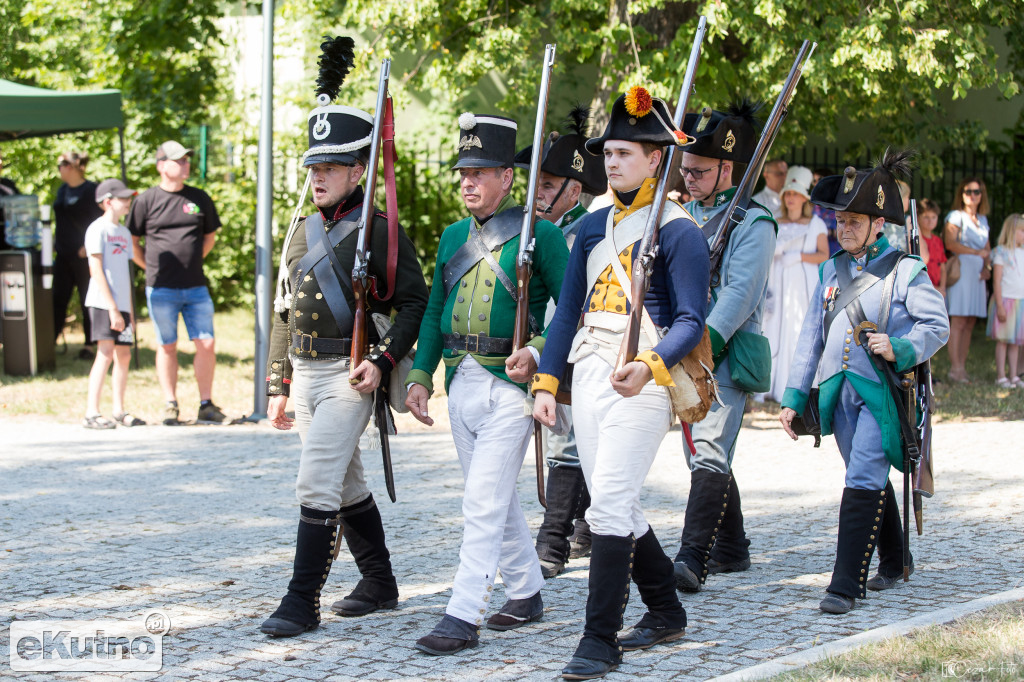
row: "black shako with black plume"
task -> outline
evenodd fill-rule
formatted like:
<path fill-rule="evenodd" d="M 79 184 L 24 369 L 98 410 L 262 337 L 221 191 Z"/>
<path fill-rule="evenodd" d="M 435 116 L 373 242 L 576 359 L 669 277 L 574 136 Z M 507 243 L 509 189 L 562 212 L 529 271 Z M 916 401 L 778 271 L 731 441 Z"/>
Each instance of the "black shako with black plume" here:
<path fill-rule="evenodd" d="M 318 60 L 319 72 L 316 82 L 316 91 L 318 102 L 322 107 L 329 104 L 336 98 L 345 79 L 354 64 L 354 42 L 352 38 L 341 36 L 333 37 L 325 36 L 320 46 L 322 53 Z"/>

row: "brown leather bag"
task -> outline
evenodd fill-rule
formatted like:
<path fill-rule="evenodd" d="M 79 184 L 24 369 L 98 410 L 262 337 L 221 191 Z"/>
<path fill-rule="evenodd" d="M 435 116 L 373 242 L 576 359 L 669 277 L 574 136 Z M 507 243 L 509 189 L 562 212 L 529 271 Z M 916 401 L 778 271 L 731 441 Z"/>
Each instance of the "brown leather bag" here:
<path fill-rule="evenodd" d="M 701 340 L 695 348 L 676 365 L 669 369 L 675 386 L 669 387 L 670 395 L 673 411 L 682 421 L 692 424 L 703 420 L 710 409 L 712 402 L 717 398 L 718 386 L 713 373 L 712 345 L 707 327 L 705 327 Z"/>
<path fill-rule="evenodd" d="M 961 278 L 961 266 L 959 258 L 957 254 L 951 252 L 947 255 L 946 270 L 946 284 L 948 288 L 953 285 Z"/>

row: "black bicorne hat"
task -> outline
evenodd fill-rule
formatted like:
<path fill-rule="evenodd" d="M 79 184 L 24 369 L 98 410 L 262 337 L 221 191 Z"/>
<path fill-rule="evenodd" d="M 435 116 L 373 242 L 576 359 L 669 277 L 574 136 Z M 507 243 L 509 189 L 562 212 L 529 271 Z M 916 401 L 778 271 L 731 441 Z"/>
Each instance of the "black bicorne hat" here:
<path fill-rule="evenodd" d="M 903 224 L 906 220 L 897 180 L 908 180 L 911 173 L 910 160 L 915 153 L 912 149 L 896 152 L 887 149 L 879 165 L 872 169 L 858 170 L 851 166 L 846 168 L 843 174 L 821 178 L 811 191 L 810 201 L 814 204 L 833 210 L 863 214 L 872 217 L 881 217 L 890 223 Z"/>
<path fill-rule="evenodd" d="M 655 144 L 662 146 L 680 146 L 690 144 L 692 140 L 675 128 L 668 106 L 662 99 L 652 97 L 646 89 L 635 85 L 614 101 L 608 124 L 602 137 L 588 139 L 585 145 L 586 150 L 593 155 L 601 155 L 605 141 L 610 139 Z"/>
<path fill-rule="evenodd" d="M 340 36 L 333 38 L 325 37 L 321 47 L 322 53 L 319 59 L 319 74 L 317 80 L 317 101 L 320 106 L 310 112 L 308 119 L 308 138 L 309 148 L 302 156 L 303 167 L 307 167 L 317 163 L 366 164 L 373 131 L 373 117 L 364 111 L 351 107 L 331 104 L 338 92 L 354 62 L 354 41 L 350 38 Z"/>
<path fill-rule="evenodd" d="M 517 123 L 513 119 L 492 115 L 477 115 L 470 113 L 463 113 L 458 120 L 460 129 L 458 143 L 458 160 L 452 169 L 469 168 L 509 168 L 514 164 Z"/>
<path fill-rule="evenodd" d="M 586 125 L 590 109 L 577 105 L 570 113 L 567 119 L 570 124 L 571 134 L 561 135 L 557 132 L 551 132 L 544 145 L 540 170 L 554 176 L 574 179 L 580 182 L 585 193 L 596 195 L 603 194 L 607 188 L 607 180 L 602 160 L 593 158 L 584 148 L 587 138 Z M 515 165 L 528 170 L 532 154 L 532 144 L 515 154 Z"/>
<path fill-rule="evenodd" d="M 724 112 L 704 108 L 701 112 L 687 114 L 684 119 L 683 130 L 696 139 L 695 143 L 687 148 L 686 152 L 694 155 L 746 164 L 753 156 L 759 137 L 757 130 L 759 124 L 756 115 L 761 105 L 745 99 L 732 105 Z"/>

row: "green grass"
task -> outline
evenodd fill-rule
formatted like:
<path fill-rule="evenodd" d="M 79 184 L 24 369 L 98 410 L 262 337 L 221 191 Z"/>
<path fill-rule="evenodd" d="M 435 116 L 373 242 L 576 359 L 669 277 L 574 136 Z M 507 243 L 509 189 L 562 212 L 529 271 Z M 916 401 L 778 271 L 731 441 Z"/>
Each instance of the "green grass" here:
<path fill-rule="evenodd" d="M 1024 600 L 988 609 L 945 625 L 928 627 L 897 638 L 859 648 L 843 655 L 830 658 L 792 673 L 785 674 L 772 678 L 777 682 L 806 682 L 822 680 L 862 680 L 882 682 L 892 680 L 919 680 L 925 682 L 945 680 L 983 680 L 987 682 L 1005 682 L 1021 680 L 1024 674 Z"/>
<path fill-rule="evenodd" d="M 65 422 L 80 420 L 85 412 L 89 373 L 93 361 L 77 359 L 84 339 L 79 325 L 66 331 L 67 347 L 58 344 L 55 370 L 32 377 L 15 377 L 0 373 L 0 417 L 47 418 Z M 216 351 L 217 360 L 212 398 L 230 418 L 252 413 L 253 397 L 254 319 L 252 311 L 233 310 L 217 313 L 215 317 Z M 155 341 L 152 323 L 144 318 L 139 321 L 139 369 L 132 369 L 129 375 L 125 401 L 126 409 L 151 423 L 159 421 L 164 402 L 155 371 Z M 182 420 L 193 420 L 200 402 L 192 370 L 194 347 L 188 339 L 183 323 L 179 323 L 179 357 L 178 398 Z M 109 371 L 101 399 L 101 411 L 109 416 L 111 401 Z M 4 366 L 0 350 L 0 369 Z"/>

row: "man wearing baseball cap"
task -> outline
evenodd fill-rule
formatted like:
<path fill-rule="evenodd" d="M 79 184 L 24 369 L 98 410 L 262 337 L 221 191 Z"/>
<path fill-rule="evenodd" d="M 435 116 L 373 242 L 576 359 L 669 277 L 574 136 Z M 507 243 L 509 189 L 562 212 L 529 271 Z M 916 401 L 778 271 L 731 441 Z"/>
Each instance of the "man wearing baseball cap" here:
<path fill-rule="evenodd" d="M 226 417 L 211 399 L 215 362 L 213 318 L 214 309 L 203 272 L 203 260 L 213 247 L 221 223 L 211 198 L 203 190 L 184 184 L 189 175 L 191 151 L 176 141 L 166 141 L 157 148 L 155 158 L 161 183 L 141 194 L 133 204 L 127 225 L 132 235 L 136 263 L 146 270 L 147 304 L 155 327 L 158 344 L 156 359 L 157 374 L 167 402 L 163 417 L 164 425 L 178 424 L 179 411 L 176 394 L 178 364 L 177 357 L 177 327 L 179 314 L 183 317 L 189 336 L 195 344 L 194 370 L 201 401 L 197 418 L 197 423 L 214 424 L 228 423 Z"/>

